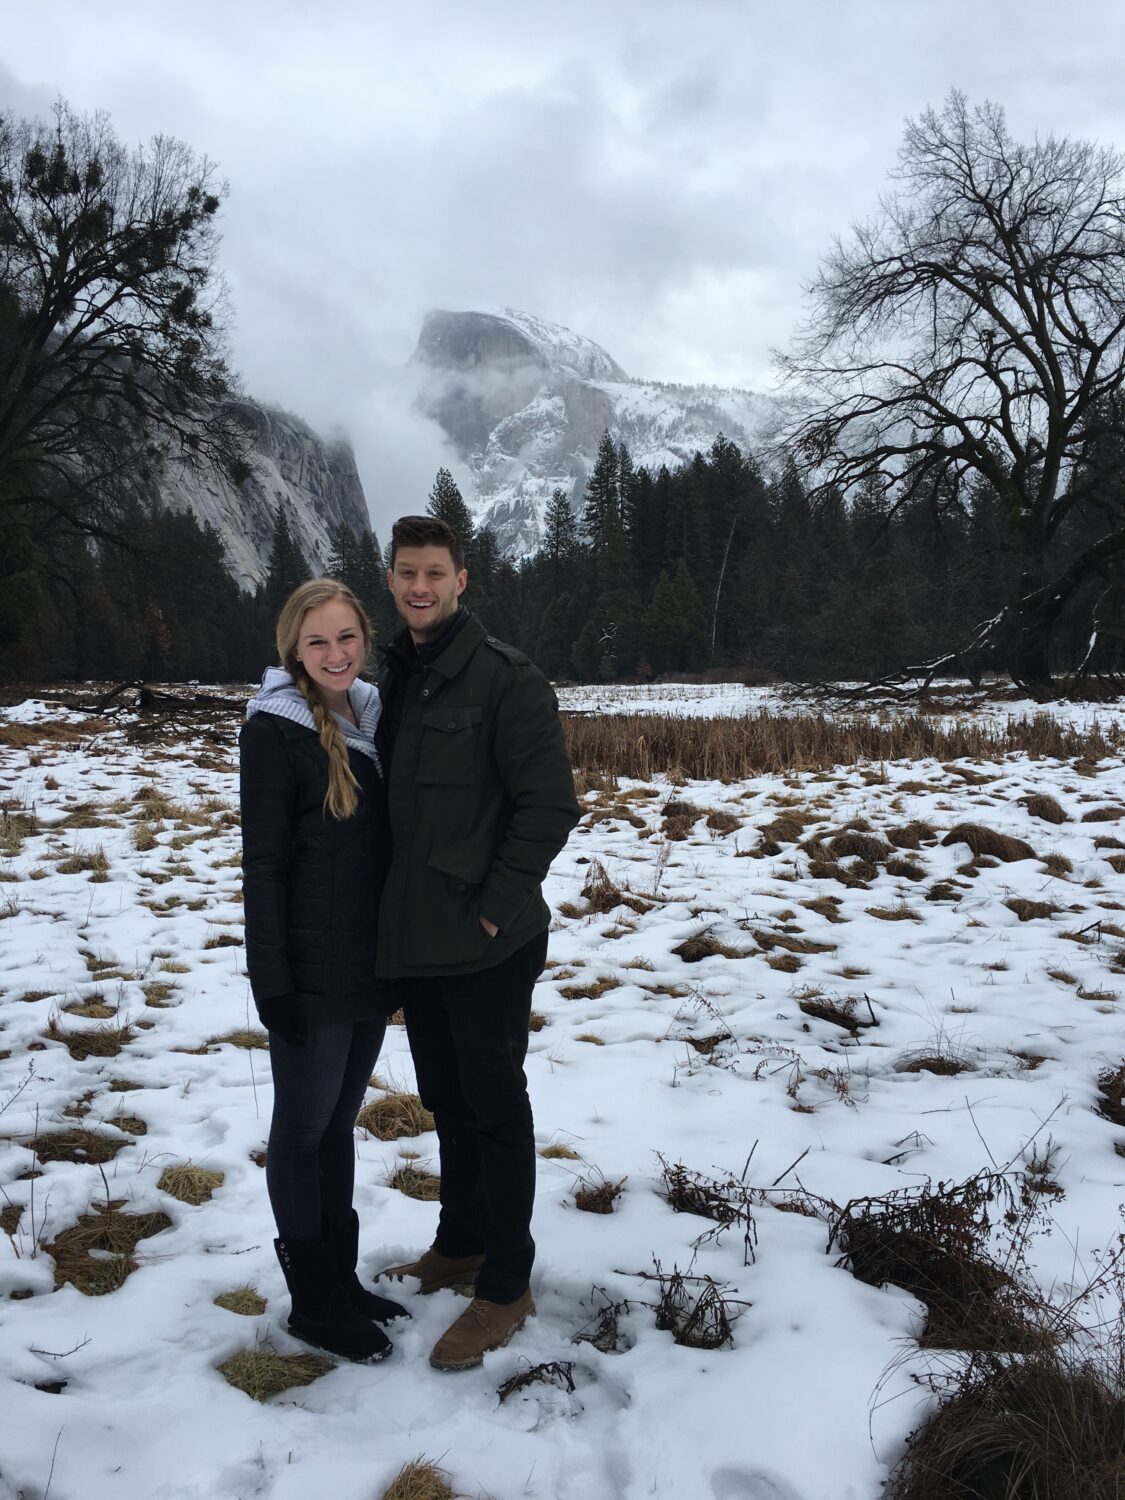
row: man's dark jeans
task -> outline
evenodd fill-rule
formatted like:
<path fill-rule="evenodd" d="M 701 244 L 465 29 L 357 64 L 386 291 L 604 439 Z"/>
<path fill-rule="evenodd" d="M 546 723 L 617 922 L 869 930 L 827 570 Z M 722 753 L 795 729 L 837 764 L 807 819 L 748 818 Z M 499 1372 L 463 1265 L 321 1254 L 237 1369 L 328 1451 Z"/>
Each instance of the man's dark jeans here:
<path fill-rule="evenodd" d="M 530 1229 L 534 1197 L 536 1161 L 532 1114 L 523 1066 L 527 1050 L 532 990 L 546 959 L 547 935 L 545 931 L 495 967 L 471 974 L 401 981 L 404 1015 L 422 1102 L 434 1114 L 440 1149 L 441 1205 L 435 1248 L 445 1256 L 460 1257 L 484 1253 L 484 1264 L 476 1279 L 476 1296 L 498 1303 L 514 1302 L 527 1289 L 535 1251 Z"/>

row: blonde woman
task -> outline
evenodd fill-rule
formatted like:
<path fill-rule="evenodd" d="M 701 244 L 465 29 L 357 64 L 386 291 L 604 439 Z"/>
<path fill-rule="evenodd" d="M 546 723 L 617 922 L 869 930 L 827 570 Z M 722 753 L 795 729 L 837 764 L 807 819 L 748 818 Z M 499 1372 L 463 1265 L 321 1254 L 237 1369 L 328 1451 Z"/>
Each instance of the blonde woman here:
<path fill-rule="evenodd" d="M 389 855 L 385 789 L 373 739 L 381 710 L 378 691 L 359 676 L 371 647 L 371 625 L 354 594 L 335 580 L 315 579 L 298 586 L 280 611 L 276 635 L 280 668 L 268 668 L 239 738 L 247 966 L 256 1008 L 269 1033 L 274 1102 L 266 1165 L 267 1187 L 278 1233 L 275 1245 L 291 1296 L 290 1332 L 343 1358 L 367 1362 L 387 1357 L 393 1346 L 377 1324 L 407 1315 L 404 1308 L 363 1288 L 356 1275 L 359 1224 L 352 1205 L 354 1178 L 354 1122 L 383 1039 L 387 1015 L 374 980 L 376 916 Z"/>

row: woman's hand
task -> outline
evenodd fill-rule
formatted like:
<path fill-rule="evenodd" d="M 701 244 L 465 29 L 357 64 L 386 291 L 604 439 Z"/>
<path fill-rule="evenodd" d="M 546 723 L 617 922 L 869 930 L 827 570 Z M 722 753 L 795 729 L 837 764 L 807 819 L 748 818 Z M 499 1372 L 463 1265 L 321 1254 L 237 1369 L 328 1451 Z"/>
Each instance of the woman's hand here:
<path fill-rule="evenodd" d="M 271 1034 L 275 1034 L 290 1045 L 304 1047 L 307 1041 L 307 1024 L 301 1003 L 296 993 L 267 998 L 256 1003 L 261 1022 Z"/>

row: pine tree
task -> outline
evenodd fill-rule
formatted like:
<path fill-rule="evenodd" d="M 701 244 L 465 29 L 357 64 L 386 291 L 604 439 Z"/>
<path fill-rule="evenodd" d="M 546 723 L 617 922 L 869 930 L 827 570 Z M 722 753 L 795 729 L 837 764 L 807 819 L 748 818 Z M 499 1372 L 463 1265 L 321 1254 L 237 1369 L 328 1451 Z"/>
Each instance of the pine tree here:
<path fill-rule="evenodd" d="M 580 546 L 577 524 L 569 498 L 561 488 L 555 488 L 545 509 L 543 538 L 540 551 L 548 566 L 549 588 L 554 597 L 566 591 Z"/>
<path fill-rule="evenodd" d="M 471 514 L 449 470 L 443 467 L 438 470 L 427 502 L 427 513 L 431 516 L 445 521 L 459 538 L 466 558 L 470 555 L 474 538 L 474 527 Z"/>
<path fill-rule="evenodd" d="M 266 607 L 275 619 L 285 601 L 297 586 L 311 576 L 305 558 L 291 532 L 286 508 L 283 502 L 279 507 L 275 521 L 264 591 Z"/>
<path fill-rule="evenodd" d="M 708 655 L 707 617 L 695 584 L 684 559 L 680 558 L 672 585 L 681 640 L 677 652 L 680 668 L 690 671 L 698 670 L 706 664 Z"/>
<path fill-rule="evenodd" d="M 619 468 L 619 454 L 607 430 L 602 435 L 592 471 L 586 485 L 584 507 L 580 524 L 581 534 L 588 543 L 596 559 L 602 550 L 610 532 L 621 530 L 620 499 L 618 482 Z"/>

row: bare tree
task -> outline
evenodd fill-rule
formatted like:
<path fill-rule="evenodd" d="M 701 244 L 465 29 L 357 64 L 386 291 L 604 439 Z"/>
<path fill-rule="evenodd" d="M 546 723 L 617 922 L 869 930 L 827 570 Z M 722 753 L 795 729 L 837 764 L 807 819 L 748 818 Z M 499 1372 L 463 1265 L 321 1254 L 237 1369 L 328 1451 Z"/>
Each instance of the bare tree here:
<path fill-rule="evenodd" d="M 876 215 L 836 242 L 809 289 L 810 309 L 789 350 L 776 358 L 797 393 L 787 438 L 820 485 L 851 489 L 876 475 L 898 507 L 925 485 L 960 504 L 966 482 L 985 480 L 999 498 L 1019 561 L 1016 584 L 1003 610 L 968 633 L 964 650 L 1000 646 L 1014 680 L 1033 688 L 1049 683 L 1051 634 L 1062 610 L 1095 579 L 1111 590 L 1125 556 L 1125 505 L 1100 456 L 1114 453 L 1125 430 L 1125 404 L 1118 399 L 1125 376 L 1125 159 L 1112 149 L 1067 137 L 1014 141 L 999 106 L 972 107 L 955 91 L 941 109 L 908 121 L 897 167 Z M 928 664 L 931 671 L 952 661 L 955 653 Z"/>
<path fill-rule="evenodd" d="M 215 266 L 217 212 L 224 192 L 212 164 L 173 139 L 157 136 L 148 147 L 129 152 L 115 138 L 105 115 L 77 116 L 60 100 L 51 123 L 0 116 L 0 521 L 10 545 L 60 529 L 105 537 L 131 500 L 151 498 L 160 466 L 166 462 L 218 464 L 239 480 L 244 439 L 238 404 L 225 399 L 232 389 L 223 348 L 224 291 Z"/>

